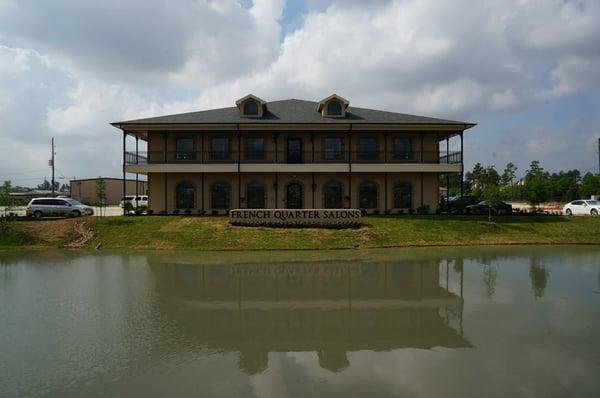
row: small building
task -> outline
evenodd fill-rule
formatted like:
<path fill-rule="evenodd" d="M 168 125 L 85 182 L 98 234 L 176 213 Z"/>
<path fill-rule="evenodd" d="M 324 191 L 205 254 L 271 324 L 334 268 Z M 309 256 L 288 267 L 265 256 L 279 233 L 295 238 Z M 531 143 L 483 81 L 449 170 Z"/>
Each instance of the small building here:
<path fill-rule="evenodd" d="M 349 106 L 349 101 L 335 94 L 320 101 L 308 101 L 293 99 L 267 102 L 251 94 L 236 101 L 234 107 L 111 123 L 123 133 L 123 172 L 146 175 L 149 182 L 149 208 L 157 213 L 170 213 L 184 209 L 207 214 L 227 214 L 228 209 L 243 208 L 303 209 L 344 208 L 358 208 L 370 214 L 395 214 L 421 208 L 434 212 L 438 209 L 440 175 L 463 174 L 463 132 L 476 124 Z M 136 138 L 136 152 L 127 151 L 127 135 Z M 450 151 L 449 142 L 454 137 L 460 139 L 458 151 Z M 140 139 L 148 151 L 137 151 Z"/>
<path fill-rule="evenodd" d="M 70 197 L 85 204 L 92 205 L 96 203 L 97 182 L 100 178 L 92 178 L 88 179 L 79 179 L 70 181 Z M 105 182 L 106 188 L 107 205 L 119 205 L 123 195 L 123 179 L 117 178 L 103 178 Z M 136 190 L 136 179 L 128 179 L 126 182 L 126 195 L 146 195 L 148 187 L 147 181 L 138 181 Z"/>

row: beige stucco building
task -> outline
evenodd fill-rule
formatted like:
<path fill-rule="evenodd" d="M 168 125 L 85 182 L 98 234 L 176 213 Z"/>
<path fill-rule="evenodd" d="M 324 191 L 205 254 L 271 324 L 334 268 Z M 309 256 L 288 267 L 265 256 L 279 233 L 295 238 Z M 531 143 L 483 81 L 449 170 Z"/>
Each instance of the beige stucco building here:
<path fill-rule="evenodd" d="M 146 195 L 148 186 L 146 181 L 131 179 L 126 180 L 126 194 L 123 196 L 123 180 L 118 178 L 102 178 L 105 182 L 106 198 L 107 205 L 116 205 L 120 204 L 122 197 L 129 195 Z M 70 181 L 70 197 L 88 205 L 95 205 L 97 201 L 97 184 L 98 178 L 91 178 L 89 179 L 79 179 Z"/>
<path fill-rule="evenodd" d="M 123 132 L 124 179 L 126 173 L 145 174 L 148 179 L 149 207 L 156 213 L 171 213 L 175 210 L 208 214 L 224 214 L 231 208 L 360 208 L 368 213 L 394 214 L 425 206 L 432 212 L 438 208 L 439 175 L 463 172 L 462 155 L 462 133 L 475 124 L 368 109 L 351 107 L 347 100 L 334 94 L 318 102 L 306 101 L 296 99 L 267 102 L 251 94 L 237 101 L 235 107 L 112 123 Z M 460 149 L 450 153 L 448 143 L 451 137 L 460 137 Z M 126 136 L 135 136 L 135 151 L 127 150 Z M 147 151 L 138 150 L 140 140 L 147 142 Z"/>

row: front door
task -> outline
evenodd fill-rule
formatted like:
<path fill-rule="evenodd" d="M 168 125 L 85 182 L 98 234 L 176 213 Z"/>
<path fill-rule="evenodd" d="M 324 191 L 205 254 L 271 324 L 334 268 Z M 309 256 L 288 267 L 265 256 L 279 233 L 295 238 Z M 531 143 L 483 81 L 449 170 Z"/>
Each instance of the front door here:
<path fill-rule="evenodd" d="M 286 205 L 288 209 L 302 209 L 302 196 L 303 198 L 302 186 L 298 183 L 291 183 L 287 185 Z"/>
<path fill-rule="evenodd" d="M 287 143 L 287 163 L 302 163 L 303 147 L 301 138 L 288 138 Z"/>

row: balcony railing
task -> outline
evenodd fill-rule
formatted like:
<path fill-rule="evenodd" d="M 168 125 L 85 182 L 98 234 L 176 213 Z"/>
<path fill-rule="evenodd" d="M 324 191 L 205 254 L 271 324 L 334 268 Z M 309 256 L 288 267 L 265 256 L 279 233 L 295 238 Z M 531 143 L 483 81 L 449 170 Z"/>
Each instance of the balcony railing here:
<path fill-rule="evenodd" d="M 235 164 L 239 163 L 246 164 L 256 163 L 269 164 L 277 163 L 286 164 L 321 163 L 415 163 L 438 164 L 451 164 L 462 163 L 462 152 L 428 151 L 411 151 L 407 152 L 379 151 L 355 151 L 351 152 L 325 151 L 304 151 L 300 152 L 272 151 L 251 152 L 243 151 L 239 155 L 237 151 L 222 152 L 200 151 L 180 152 L 174 151 L 152 151 L 148 152 L 125 152 L 125 164 L 130 165 L 165 164 Z"/>

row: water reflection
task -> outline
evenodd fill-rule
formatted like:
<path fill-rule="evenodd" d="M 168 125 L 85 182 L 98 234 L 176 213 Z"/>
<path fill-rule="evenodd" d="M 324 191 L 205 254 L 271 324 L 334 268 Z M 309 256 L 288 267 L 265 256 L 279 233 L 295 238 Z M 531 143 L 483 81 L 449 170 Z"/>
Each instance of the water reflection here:
<path fill-rule="evenodd" d="M 407 347 L 418 348 L 445 347 L 469 347 L 469 343 L 463 336 L 462 320 L 464 303 L 460 295 L 462 284 L 456 293 L 440 285 L 440 268 L 448 285 L 449 264 L 441 265 L 439 261 L 413 262 L 353 264 L 324 262 L 275 264 L 205 265 L 183 265 L 151 264 L 156 275 L 157 291 L 168 315 L 174 317 L 188 335 L 214 350 L 234 351 L 239 353 L 238 367 L 249 375 L 264 371 L 268 366 L 268 353 L 273 352 L 292 352 L 313 351 L 317 353 L 319 366 L 336 373 L 350 365 L 347 352 L 363 350 L 381 351 Z"/>

